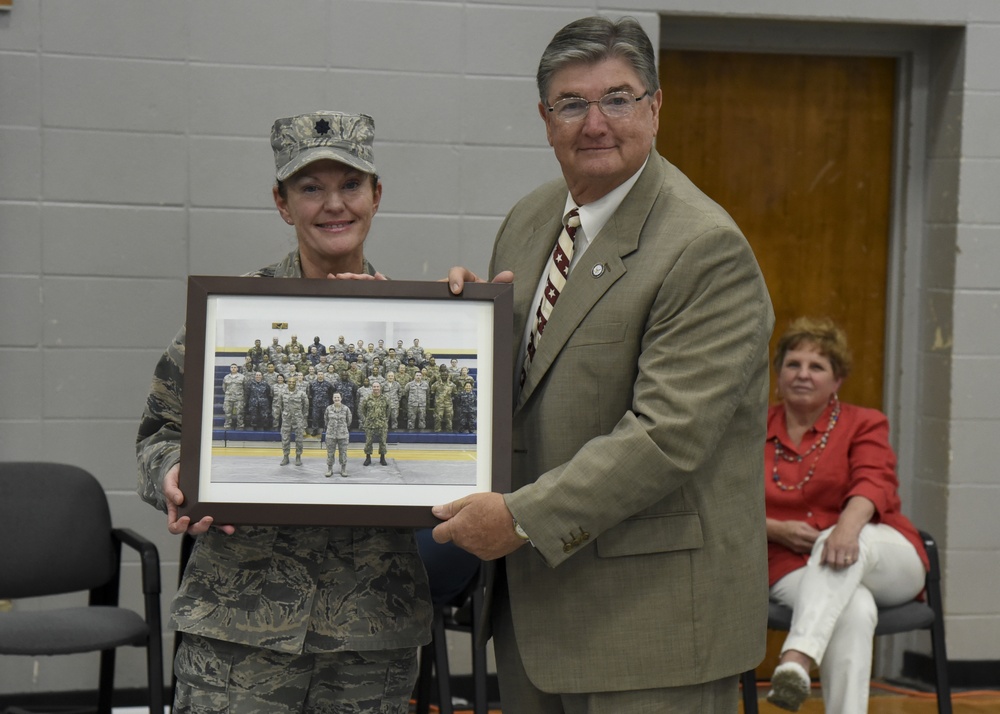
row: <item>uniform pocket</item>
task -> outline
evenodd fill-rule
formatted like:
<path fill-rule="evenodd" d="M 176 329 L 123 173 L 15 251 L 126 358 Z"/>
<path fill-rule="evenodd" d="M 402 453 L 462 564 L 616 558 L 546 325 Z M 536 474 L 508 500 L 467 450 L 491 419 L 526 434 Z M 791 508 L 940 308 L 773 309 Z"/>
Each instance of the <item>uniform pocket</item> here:
<path fill-rule="evenodd" d="M 239 527 L 233 535 L 226 535 L 220 531 L 212 530 L 199 537 L 192 554 L 181 589 L 181 594 L 208 604 L 216 604 L 250 611 L 256 607 L 271 564 L 277 529 L 272 527 Z"/>
<path fill-rule="evenodd" d="M 232 661 L 231 657 L 222 656 L 203 638 L 185 633 L 174 660 L 174 669 L 177 679 L 173 712 L 177 714 L 194 714 L 200 712 L 209 712 L 224 714 L 229 711 L 229 695 L 228 690 Z"/>

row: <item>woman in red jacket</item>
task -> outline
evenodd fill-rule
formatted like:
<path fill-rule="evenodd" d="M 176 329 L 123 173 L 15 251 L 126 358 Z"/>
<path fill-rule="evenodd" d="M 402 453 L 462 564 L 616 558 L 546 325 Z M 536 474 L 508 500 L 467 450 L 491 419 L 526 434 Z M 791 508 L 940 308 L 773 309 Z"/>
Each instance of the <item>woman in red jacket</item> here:
<path fill-rule="evenodd" d="M 772 679 L 769 702 L 795 712 L 809 693 L 811 667 L 819 665 L 826 713 L 867 712 L 873 635 L 877 620 L 877 606 L 899 605 L 916 597 L 923 587 L 928 560 L 916 529 L 900 511 L 895 456 L 888 442 L 888 419 L 879 411 L 840 402 L 836 393 L 850 369 L 850 356 L 843 331 L 831 321 L 799 318 L 780 339 L 774 360 L 781 403 L 770 408 L 765 454 L 770 597 L 793 609 L 791 628 Z"/>

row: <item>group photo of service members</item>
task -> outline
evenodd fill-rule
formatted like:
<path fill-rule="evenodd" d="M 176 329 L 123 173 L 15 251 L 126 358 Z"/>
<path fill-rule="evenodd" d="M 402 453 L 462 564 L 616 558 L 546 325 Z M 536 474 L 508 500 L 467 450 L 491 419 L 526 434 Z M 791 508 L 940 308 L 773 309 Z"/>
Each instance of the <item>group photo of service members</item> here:
<path fill-rule="evenodd" d="M 328 346 L 316 335 L 307 345 L 293 333 L 285 344 L 275 335 L 266 346 L 259 338 L 247 349 L 243 363 L 216 366 L 216 425 L 228 431 L 279 432 L 284 443 L 293 432 L 297 440 L 321 437 L 327 431 L 326 414 L 336 396 L 349 414 L 348 430 L 366 431 L 367 402 L 376 390 L 386 403 L 386 429 L 393 431 L 475 434 L 477 426 L 477 385 L 474 370 L 454 356 L 443 364 L 414 337 L 410 346 L 398 339 L 393 346 L 384 339 L 348 341 L 341 334 Z M 231 360 L 233 352 L 226 351 L 225 356 Z"/>

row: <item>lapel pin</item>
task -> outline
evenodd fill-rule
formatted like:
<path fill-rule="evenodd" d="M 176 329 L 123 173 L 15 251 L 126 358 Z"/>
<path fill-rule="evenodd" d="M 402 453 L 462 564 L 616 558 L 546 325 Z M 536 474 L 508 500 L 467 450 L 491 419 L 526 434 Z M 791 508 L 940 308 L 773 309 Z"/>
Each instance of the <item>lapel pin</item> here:
<path fill-rule="evenodd" d="M 593 277 L 598 278 L 602 276 L 605 270 L 604 265 L 600 264 L 595 264 L 592 270 Z"/>

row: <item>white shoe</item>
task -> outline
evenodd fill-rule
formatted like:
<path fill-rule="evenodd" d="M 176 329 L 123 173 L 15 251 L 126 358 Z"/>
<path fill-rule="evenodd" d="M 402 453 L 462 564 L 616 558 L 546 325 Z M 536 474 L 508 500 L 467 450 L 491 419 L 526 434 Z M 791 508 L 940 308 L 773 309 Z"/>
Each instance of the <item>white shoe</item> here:
<path fill-rule="evenodd" d="M 767 701 L 778 707 L 795 712 L 809 696 L 811 683 L 809 674 L 801 665 L 795 662 L 786 662 L 778 666 L 774 671 L 771 681 L 772 688 L 767 695 Z"/>

